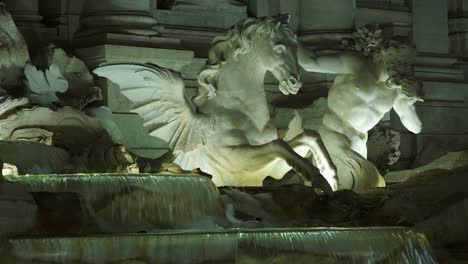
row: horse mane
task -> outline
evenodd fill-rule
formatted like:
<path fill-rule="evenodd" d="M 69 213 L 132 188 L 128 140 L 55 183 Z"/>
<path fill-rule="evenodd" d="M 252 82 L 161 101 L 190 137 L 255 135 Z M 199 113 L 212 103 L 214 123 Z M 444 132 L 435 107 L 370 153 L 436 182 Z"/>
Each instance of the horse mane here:
<path fill-rule="evenodd" d="M 273 34 L 280 29 L 294 35 L 291 29 L 287 26 L 289 21 L 289 15 L 281 15 L 274 17 L 247 18 L 240 21 L 230 28 L 225 35 L 216 37 L 212 40 L 212 45 L 209 51 L 207 62 L 198 75 L 198 95 L 192 99 L 196 106 L 200 106 L 208 100 L 216 96 L 218 74 L 225 63 L 230 59 L 238 60 L 239 55 L 248 53 L 250 49 L 251 43 L 255 36 L 264 33 L 269 34 Z"/>

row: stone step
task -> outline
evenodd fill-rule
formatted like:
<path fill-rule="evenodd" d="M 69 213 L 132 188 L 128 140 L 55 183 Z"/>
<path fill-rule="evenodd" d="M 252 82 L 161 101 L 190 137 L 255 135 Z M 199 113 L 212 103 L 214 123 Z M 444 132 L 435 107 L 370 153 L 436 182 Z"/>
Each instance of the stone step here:
<path fill-rule="evenodd" d="M 9 240 L 3 244 L 2 263 L 126 263 L 232 263 L 426 263 L 436 263 L 425 237 L 408 229 L 396 228 L 300 228 L 289 229 L 281 228 L 279 229 L 235 229 L 210 232 L 180 232 L 149 234 L 133 234 L 113 236 L 57 237 L 17 238 Z"/>

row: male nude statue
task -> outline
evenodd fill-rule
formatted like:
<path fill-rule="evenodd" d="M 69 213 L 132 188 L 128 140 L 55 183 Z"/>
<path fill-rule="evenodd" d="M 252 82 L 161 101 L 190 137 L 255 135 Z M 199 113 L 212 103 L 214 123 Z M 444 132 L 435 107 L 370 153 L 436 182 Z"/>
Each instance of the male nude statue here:
<path fill-rule="evenodd" d="M 384 180 L 374 165 L 367 160 L 367 133 L 382 119 L 385 114 L 393 108 L 406 128 L 416 134 L 421 132 L 421 122 L 417 115 L 414 105 L 415 101 L 422 101 L 420 84 L 408 75 L 412 71 L 405 62 L 411 52 L 410 47 L 393 42 L 383 43 L 378 37 L 380 31 L 373 31 L 365 28 L 358 31 L 354 38 L 355 50 L 323 55 L 317 55 L 300 45 L 298 52 L 299 63 L 307 71 L 338 74 L 329 92 L 328 99 L 328 108 L 324 116 L 319 132 L 325 145 L 337 169 L 339 184 L 339 189 L 351 189 L 358 191 L 373 187 L 381 187 L 386 186 Z"/>

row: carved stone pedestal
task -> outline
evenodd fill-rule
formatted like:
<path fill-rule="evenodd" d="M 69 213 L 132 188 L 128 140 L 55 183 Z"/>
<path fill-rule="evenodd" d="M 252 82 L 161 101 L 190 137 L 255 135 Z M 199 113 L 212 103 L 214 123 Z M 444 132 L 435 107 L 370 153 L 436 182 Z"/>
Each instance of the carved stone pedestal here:
<path fill-rule="evenodd" d="M 76 32 L 74 46 L 77 47 L 88 47 L 100 44 L 110 44 L 145 47 L 175 47 L 179 45 L 180 41 L 173 39 L 162 38 L 156 27 L 157 22 L 150 13 L 151 5 L 150 0 L 135 1 L 123 0 L 112 1 L 114 0 L 94 1 L 89 0 L 85 2 L 83 12 L 80 21 L 80 29 Z"/>

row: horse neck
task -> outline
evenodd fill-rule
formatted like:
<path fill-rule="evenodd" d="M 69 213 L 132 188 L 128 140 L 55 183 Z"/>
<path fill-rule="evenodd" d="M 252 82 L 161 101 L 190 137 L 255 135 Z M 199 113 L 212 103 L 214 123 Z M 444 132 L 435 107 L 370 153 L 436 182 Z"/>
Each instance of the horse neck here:
<path fill-rule="evenodd" d="M 262 129 L 266 126 L 270 119 L 270 115 L 267 103 L 264 85 L 264 79 L 266 72 L 265 67 L 259 65 L 258 61 L 253 57 L 255 56 L 249 54 L 240 55 L 238 60 L 231 59 L 225 63 L 220 70 L 217 82 L 217 96 L 214 97 L 214 103 L 218 103 L 221 107 L 242 112 L 253 120 L 258 129 Z"/>

